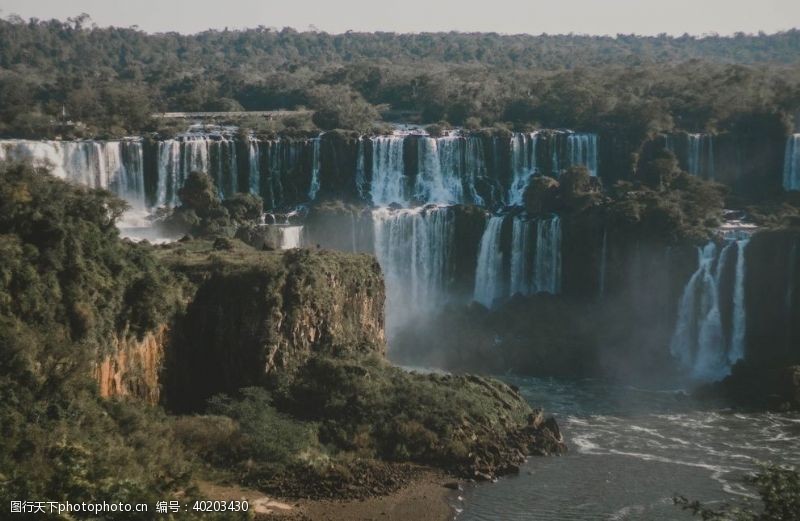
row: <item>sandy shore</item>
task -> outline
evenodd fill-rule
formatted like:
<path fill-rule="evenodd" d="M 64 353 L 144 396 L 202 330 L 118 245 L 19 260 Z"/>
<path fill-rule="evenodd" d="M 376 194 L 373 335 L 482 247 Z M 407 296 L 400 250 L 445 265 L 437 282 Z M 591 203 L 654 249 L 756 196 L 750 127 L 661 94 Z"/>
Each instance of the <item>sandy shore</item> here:
<path fill-rule="evenodd" d="M 411 484 L 389 495 L 357 500 L 338 501 L 334 500 L 290 500 L 268 497 L 257 491 L 234 486 L 217 485 L 205 482 L 199 484 L 201 492 L 209 499 L 229 500 L 234 499 L 247 499 L 256 515 L 255 520 L 312 521 L 449 521 L 454 518 L 454 511 L 450 504 L 450 499 L 456 492 L 444 485 L 454 483 L 453 478 L 435 470 L 425 470 Z"/>

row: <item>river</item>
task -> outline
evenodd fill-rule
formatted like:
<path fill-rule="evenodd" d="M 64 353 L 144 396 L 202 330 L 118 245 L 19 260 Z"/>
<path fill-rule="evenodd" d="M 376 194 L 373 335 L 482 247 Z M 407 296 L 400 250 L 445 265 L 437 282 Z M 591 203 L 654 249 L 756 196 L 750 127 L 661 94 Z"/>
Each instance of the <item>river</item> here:
<path fill-rule="evenodd" d="M 517 387 L 530 403 L 556 415 L 569 447 L 569 452 L 562 457 L 531 458 L 518 475 L 502 478 L 493 484 L 468 485 L 457 502 L 458 521 L 543 520 L 681 520 L 694 518 L 673 504 L 673 495 L 678 494 L 712 505 L 727 501 L 747 500 L 753 493 L 742 484 L 741 477 L 759 468 L 760 461 L 800 464 L 800 414 L 741 413 L 696 402 L 682 392 L 646 390 L 593 380 L 574 381 L 534 378 L 503 378 Z"/>

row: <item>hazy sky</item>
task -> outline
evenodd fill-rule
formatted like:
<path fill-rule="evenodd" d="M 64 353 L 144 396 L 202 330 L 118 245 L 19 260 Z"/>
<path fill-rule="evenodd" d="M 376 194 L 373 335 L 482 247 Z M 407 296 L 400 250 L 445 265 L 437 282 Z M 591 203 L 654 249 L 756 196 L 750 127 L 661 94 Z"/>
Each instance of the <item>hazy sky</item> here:
<path fill-rule="evenodd" d="M 491 31 L 505 33 L 564 33 L 613 34 L 622 33 L 655 34 L 664 32 L 672 34 L 691 34 L 776 31 L 800 27 L 800 0 L 460 0 L 371 0 L 149 0 L 127 1 L 95 0 L 0 0 L 0 17 L 16 14 L 25 17 L 64 19 L 85 12 L 99 25 L 137 26 L 149 32 L 176 31 L 188 34 L 209 28 L 278 27 L 290 26 L 303 31 L 311 26 L 330 32 L 381 30 L 403 32 L 438 31 Z"/>

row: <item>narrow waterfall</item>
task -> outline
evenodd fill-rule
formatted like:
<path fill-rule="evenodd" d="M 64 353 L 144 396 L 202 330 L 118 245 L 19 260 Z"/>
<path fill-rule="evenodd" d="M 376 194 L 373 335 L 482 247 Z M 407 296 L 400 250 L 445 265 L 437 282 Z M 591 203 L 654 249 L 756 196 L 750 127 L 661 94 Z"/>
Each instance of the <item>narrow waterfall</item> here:
<path fill-rule="evenodd" d="M 532 176 L 536 174 L 537 162 L 536 157 L 537 151 L 538 133 L 534 132 L 529 134 L 515 133 L 511 139 L 511 169 L 512 179 L 508 194 L 507 199 L 509 205 L 522 205 L 524 194 Z"/>
<path fill-rule="evenodd" d="M 465 157 L 465 182 L 470 201 L 474 204 L 482 206 L 486 203 L 478 193 L 476 187 L 476 180 L 480 178 L 484 178 L 488 175 L 484 150 L 483 142 L 481 138 L 477 136 L 467 136 L 465 139 L 466 144 Z"/>
<path fill-rule="evenodd" d="M 303 226 L 278 226 L 279 234 L 279 241 L 280 249 L 284 250 L 288 249 L 299 248 L 301 247 Z"/>
<path fill-rule="evenodd" d="M 514 219 L 512 227 L 511 261 L 510 272 L 510 295 L 520 294 L 524 295 L 528 295 L 531 290 L 532 254 L 533 250 L 532 245 L 533 241 L 531 235 L 531 222 L 526 220 L 518 219 Z"/>
<path fill-rule="evenodd" d="M 383 136 L 371 138 L 372 146 L 372 167 L 371 198 L 374 205 L 381 206 L 396 203 L 406 206 L 408 205 L 408 198 L 406 194 L 406 182 L 403 149 L 404 138 L 400 136 Z"/>
<path fill-rule="evenodd" d="M 312 147 L 311 156 L 311 178 L 308 197 L 311 201 L 315 200 L 320 187 L 320 180 L 319 176 L 320 170 L 320 148 L 321 140 L 319 137 L 311 140 Z"/>
<path fill-rule="evenodd" d="M 783 186 L 786 191 L 796 191 L 800 190 L 800 134 L 795 134 L 787 139 L 783 175 Z"/>
<path fill-rule="evenodd" d="M 492 216 L 487 224 L 481 239 L 475 281 L 474 300 L 490 308 L 494 301 L 504 295 L 503 280 L 503 254 L 500 246 L 502 225 L 504 221 L 504 216 Z"/>
<path fill-rule="evenodd" d="M 548 219 L 541 219 L 537 221 L 537 232 L 533 270 L 532 293 L 546 292 L 552 294 L 559 294 L 561 290 L 561 224 L 559 216 L 554 216 Z"/>
<path fill-rule="evenodd" d="M 715 176 L 713 136 L 705 134 L 696 133 L 687 135 L 688 142 L 687 147 L 687 169 L 690 174 L 713 180 Z"/>
<path fill-rule="evenodd" d="M 453 213 L 446 207 L 427 207 L 421 208 L 394 210 L 387 208 L 374 209 L 372 213 L 376 255 L 384 273 L 387 287 L 387 328 L 390 334 L 413 318 L 433 312 L 446 300 L 446 283 L 449 277 L 453 237 Z"/>
<path fill-rule="evenodd" d="M 358 143 L 356 160 L 355 183 L 357 191 L 361 200 L 367 200 L 367 183 L 365 167 L 365 148 L 364 137 L 359 137 Z"/>
<path fill-rule="evenodd" d="M 720 249 L 713 241 L 698 250 L 698 268 L 687 283 L 679 304 L 677 322 L 670 345 L 670 351 L 689 371 L 693 378 L 708 380 L 718 380 L 729 374 L 732 364 L 744 356 L 746 327 L 745 306 L 746 247 L 749 239 L 743 239 L 736 241 L 728 241 Z M 730 330 L 725 332 L 720 302 L 723 273 L 733 265 L 735 269 L 732 298 Z"/>
<path fill-rule="evenodd" d="M 249 169 L 248 181 L 249 193 L 261 196 L 261 165 L 260 148 L 256 139 L 251 138 L 248 143 L 248 165 Z"/>
<path fill-rule="evenodd" d="M 238 191 L 238 167 L 235 142 L 233 138 L 218 134 L 209 135 L 189 133 L 176 138 L 159 142 L 157 150 L 158 181 L 156 205 L 175 205 L 179 204 L 178 191 L 189 174 L 194 171 L 206 173 L 212 177 L 222 197 L 230 196 Z M 258 155 L 257 145 L 250 149 L 250 158 Z M 248 190 L 253 187 L 251 180 Z"/>
<path fill-rule="evenodd" d="M 143 208 L 145 203 L 142 142 L 136 138 L 117 141 L 46 141 L 6 140 L 0 141 L 0 159 L 27 160 L 32 161 L 35 166 L 45 166 L 50 168 L 53 175 L 87 187 L 108 189 L 127 201 L 135 208 Z"/>
<path fill-rule="evenodd" d="M 567 136 L 567 148 L 568 162 L 570 166 L 576 166 L 580 165 L 585 166 L 592 177 L 596 177 L 598 172 L 597 147 L 597 136 L 593 134 L 574 133 Z"/>
<path fill-rule="evenodd" d="M 424 203 L 447 204 L 455 204 L 463 201 L 463 187 L 460 175 L 461 170 L 460 139 L 455 137 L 449 137 L 437 139 L 429 137 L 418 137 L 418 167 L 414 190 L 415 199 Z"/>
<path fill-rule="evenodd" d="M 749 242 L 749 238 L 736 241 L 737 253 L 736 267 L 733 298 L 733 305 L 732 330 L 730 346 L 728 354 L 728 361 L 731 365 L 744 357 L 745 351 L 746 318 L 745 297 L 745 250 Z"/>

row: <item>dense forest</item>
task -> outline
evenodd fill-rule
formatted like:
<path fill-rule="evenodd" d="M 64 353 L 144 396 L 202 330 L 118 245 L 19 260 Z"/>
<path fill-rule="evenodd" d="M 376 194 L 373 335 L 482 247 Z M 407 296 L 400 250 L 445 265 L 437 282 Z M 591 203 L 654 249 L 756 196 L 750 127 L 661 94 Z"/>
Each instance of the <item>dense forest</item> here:
<path fill-rule="evenodd" d="M 134 28 L 98 28 L 84 15 L 65 21 L 10 18 L 0 21 L 0 135 L 16 137 L 67 135 L 75 137 L 112 136 L 160 129 L 150 116 L 158 111 L 216 111 L 309 108 L 315 110 L 315 118 L 291 117 L 276 129 L 346 128 L 367 132 L 381 119 L 415 119 L 422 123 L 443 123 L 473 128 L 492 125 L 521 129 L 534 126 L 623 131 L 641 136 L 658 130 L 717 131 L 788 123 L 800 106 L 800 30 L 771 35 L 618 37 L 501 35 L 493 33 L 347 33 L 338 35 L 260 28 L 241 31 L 208 31 L 194 35 L 148 34 Z"/>

